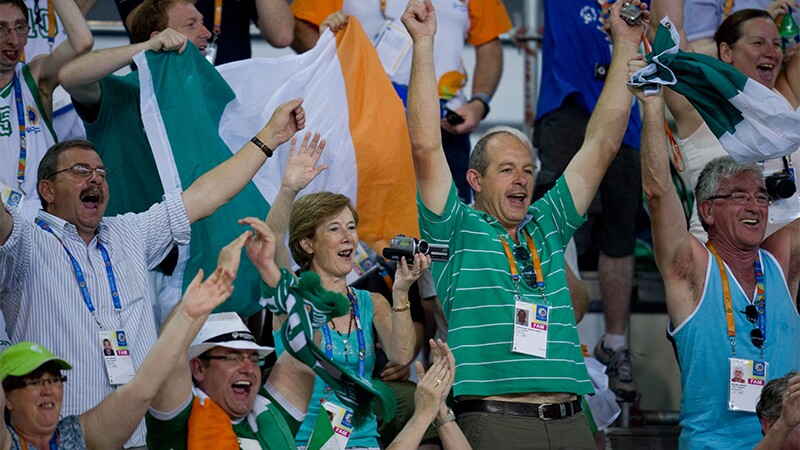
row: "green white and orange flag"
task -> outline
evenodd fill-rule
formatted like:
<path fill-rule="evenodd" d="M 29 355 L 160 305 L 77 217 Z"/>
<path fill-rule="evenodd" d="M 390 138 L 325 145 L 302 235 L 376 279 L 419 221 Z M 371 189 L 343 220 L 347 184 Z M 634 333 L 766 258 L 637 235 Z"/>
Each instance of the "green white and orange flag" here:
<path fill-rule="evenodd" d="M 740 163 L 777 158 L 793 153 L 800 147 L 800 111 L 793 109 L 783 96 L 741 73 L 731 65 L 709 56 L 679 50 L 680 38 L 674 25 L 665 17 L 658 28 L 652 47 L 652 52 L 646 56 L 647 66 L 634 74 L 628 84 L 644 87 L 645 91 L 665 84 L 686 98 L 700 114 L 726 151 Z"/>
<path fill-rule="evenodd" d="M 415 183 L 405 111 L 387 76 L 372 45 L 356 20 L 351 17 L 348 26 L 335 36 L 327 29 L 314 49 L 303 54 L 271 59 L 250 59 L 213 68 L 192 45 L 183 54 L 146 52 L 136 56 L 135 61 L 140 71 L 142 116 L 165 193 L 186 188 L 201 175 L 237 151 L 266 124 L 277 106 L 291 99 L 303 97 L 306 114 L 306 130 L 317 131 L 329 142 L 319 163 L 330 166 L 302 193 L 329 191 L 345 194 L 353 200 L 359 212 L 359 238 L 366 241 L 387 241 L 396 234 L 418 235 L 415 199 Z M 242 231 L 235 219 L 250 215 L 264 218 L 279 189 L 288 152 L 287 143 L 279 147 L 242 193 L 210 217 L 194 224 L 189 249 L 182 249 L 176 280 L 168 290 L 176 303 L 191 277 L 182 274 L 193 274 L 201 267 L 208 272 L 215 268 L 218 250 Z M 257 272 L 248 261 L 243 260 L 233 297 L 222 306 L 246 316 L 260 309 Z"/>

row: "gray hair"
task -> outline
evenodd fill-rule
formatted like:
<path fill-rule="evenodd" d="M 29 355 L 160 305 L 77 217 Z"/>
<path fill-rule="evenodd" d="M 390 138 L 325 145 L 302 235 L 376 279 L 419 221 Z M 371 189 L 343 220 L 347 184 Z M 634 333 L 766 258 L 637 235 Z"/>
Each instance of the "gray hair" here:
<path fill-rule="evenodd" d="M 480 175 L 484 175 L 489 163 L 487 153 L 487 147 L 492 138 L 502 133 L 508 134 L 516 138 L 524 144 L 530 151 L 536 169 L 538 169 L 537 158 L 537 152 L 530 140 L 523 132 L 515 128 L 501 125 L 493 127 L 486 131 L 481 137 L 473 149 L 469 161 L 469 168 L 477 171 Z"/>
<path fill-rule="evenodd" d="M 791 371 L 783 377 L 771 380 L 763 387 L 761 394 L 756 407 L 756 413 L 759 420 L 766 419 L 772 422 L 776 421 L 781 415 L 782 406 L 789 380 L 799 372 Z"/>
<path fill-rule="evenodd" d="M 708 225 L 704 220 L 700 211 L 700 205 L 714 195 L 719 188 L 720 180 L 724 177 L 732 175 L 737 175 L 748 171 L 756 173 L 763 178 L 763 171 L 760 165 L 756 163 L 739 164 L 730 156 L 723 156 L 712 159 L 708 162 L 700 174 L 695 189 L 695 202 L 699 217 L 704 230 L 708 232 Z"/>

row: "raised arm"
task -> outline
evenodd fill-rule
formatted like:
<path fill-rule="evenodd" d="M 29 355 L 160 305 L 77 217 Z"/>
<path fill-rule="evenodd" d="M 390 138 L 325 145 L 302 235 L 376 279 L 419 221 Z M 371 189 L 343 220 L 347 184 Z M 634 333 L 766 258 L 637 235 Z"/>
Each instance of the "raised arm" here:
<path fill-rule="evenodd" d="M 34 58 L 30 63 L 31 74 L 36 81 L 39 89 L 46 97 L 50 97 L 50 93 L 57 87 L 59 70 L 68 62 L 73 60 L 78 56 L 90 51 L 94 43 L 92 34 L 75 0 L 52 0 L 55 11 L 63 24 L 68 40 L 56 47 L 52 53 Z M 49 111 L 50 116 L 53 111 Z"/>
<path fill-rule="evenodd" d="M 93 449 L 121 448 L 142 420 L 151 402 L 161 390 L 162 383 L 169 378 L 174 381 L 178 378 L 186 379 L 182 390 L 185 394 L 178 404 L 185 400 L 191 389 L 191 379 L 188 373 L 176 374 L 173 369 L 177 362 L 186 360 L 186 350 L 211 311 L 232 294 L 233 275 L 222 269 L 218 269 L 206 280 L 201 282 L 204 273 L 200 270 L 166 324 L 160 337 L 139 368 L 133 380 L 115 391 L 94 408 L 81 415 L 80 420 L 88 448 Z M 173 394 L 180 393 L 176 389 Z"/>
<path fill-rule="evenodd" d="M 776 80 L 775 89 L 779 91 L 787 100 L 791 105 L 793 109 L 797 110 L 800 106 L 800 45 L 795 45 L 794 52 L 791 56 L 786 55 L 784 58 L 784 65 Z"/>
<path fill-rule="evenodd" d="M 381 294 L 373 294 L 374 322 L 382 346 L 390 362 L 401 365 L 407 365 L 414 356 L 416 341 L 416 335 L 411 315 L 408 291 L 413 284 L 430 265 L 430 257 L 419 253 L 415 255 L 413 265 L 408 265 L 404 258 L 399 260 L 392 291 L 392 302 L 391 306 Z"/>
<path fill-rule="evenodd" d="M 482 94 L 492 97 L 496 90 L 502 76 L 503 64 L 503 52 L 501 40 L 497 38 L 475 47 L 476 63 L 475 61 L 472 91 L 473 95 Z M 464 122 L 454 127 L 445 120 L 441 120 L 441 126 L 448 131 L 455 134 L 467 134 L 475 130 L 487 112 L 483 103 L 479 101 L 473 101 L 459 107 L 455 112 L 464 118 Z"/>
<path fill-rule="evenodd" d="M 292 138 L 289 155 L 285 169 L 280 189 L 271 207 L 265 222 L 274 233 L 280 243 L 277 247 L 275 253 L 275 261 L 279 267 L 291 270 L 291 262 L 288 250 L 284 244 L 288 230 L 291 211 L 293 203 L 299 192 L 310 184 L 320 173 L 326 169 L 327 165 L 316 165 L 326 145 L 326 141 L 320 138 L 319 133 L 315 133 L 311 140 L 311 132 L 306 132 L 300 147 L 296 149 L 297 138 Z"/>
<path fill-rule="evenodd" d="M 609 19 L 613 44 L 612 59 L 603 89 L 589 121 L 582 146 L 565 170 L 564 176 L 571 192 L 576 209 L 580 215 L 585 213 L 594 197 L 601 181 L 618 151 L 628 124 L 632 103 L 632 97 L 625 85 L 627 77 L 627 62 L 637 53 L 642 32 L 649 22 L 649 13 L 646 9 L 646 5 L 638 0 L 632 0 L 630 3 L 645 10 L 643 16 L 643 27 L 628 24 L 620 18 L 621 2 L 615 2 L 611 9 Z"/>
<path fill-rule="evenodd" d="M 652 6 L 652 23 L 658 24 L 664 17 L 668 16 L 678 31 L 680 40 L 680 49 L 687 52 L 699 51 L 715 58 L 717 57 L 716 43 L 711 39 L 703 39 L 704 42 L 710 40 L 710 43 L 699 42 L 697 51 L 688 39 L 684 29 L 684 0 L 657 0 Z M 703 120 L 700 115 L 685 97 L 667 88 L 664 94 L 666 104 L 675 119 L 677 136 L 681 138 L 687 138 L 702 125 Z"/>
<path fill-rule="evenodd" d="M 91 52 L 65 65 L 61 70 L 58 76 L 61 84 L 74 100 L 86 107 L 96 109 L 99 105 L 102 95 L 98 81 L 132 62 L 135 55 L 142 51 L 150 50 L 159 51 L 175 51 L 182 52 L 186 49 L 187 38 L 180 33 L 171 29 L 167 29 L 145 42 Z"/>
<path fill-rule="evenodd" d="M 655 260 L 665 284 L 668 310 L 669 316 L 673 324 L 678 325 L 691 314 L 700 296 L 702 287 L 698 281 L 702 280 L 702 275 L 698 274 L 698 269 L 705 266 L 700 263 L 705 261 L 705 251 L 700 243 L 689 233 L 685 220 L 675 220 L 684 217 L 683 208 L 674 187 L 670 173 L 667 143 L 664 127 L 664 102 L 661 95 L 646 97 L 637 88 L 636 95 L 642 100 L 644 115 L 641 154 L 641 163 L 643 190 L 651 218 Z M 631 61 L 631 73 L 644 66 L 644 62 L 640 57 Z"/>
<path fill-rule="evenodd" d="M 288 46 L 292 43 L 294 26 L 295 21 L 288 4 L 286 0 L 259 0 L 255 3 L 258 15 L 258 27 L 263 38 L 272 46 L 278 48 L 283 48 Z"/>
<path fill-rule="evenodd" d="M 305 127 L 305 113 L 302 107 L 302 99 L 293 99 L 279 106 L 275 111 L 269 121 L 255 137 L 269 148 L 264 151 L 250 140 L 233 156 L 197 179 L 182 195 L 187 214 L 191 223 L 209 216 L 236 195 L 246 186 L 268 158 L 267 154 L 291 138 L 294 134 Z"/>
<path fill-rule="evenodd" d="M 762 244 L 762 248 L 768 251 L 774 255 L 781 265 L 790 292 L 791 298 L 797 299 L 798 291 L 798 285 L 800 282 L 800 219 L 796 219 L 769 236 Z"/>
<path fill-rule="evenodd" d="M 410 0 L 401 20 L 413 39 L 413 54 L 408 96 L 408 123 L 418 191 L 423 203 L 428 209 L 437 214 L 442 214 L 452 182 L 452 179 L 442 146 L 440 126 L 440 106 L 433 60 L 434 40 L 436 29 L 436 13 L 430 0 L 425 0 L 424 4 L 419 0 Z"/>

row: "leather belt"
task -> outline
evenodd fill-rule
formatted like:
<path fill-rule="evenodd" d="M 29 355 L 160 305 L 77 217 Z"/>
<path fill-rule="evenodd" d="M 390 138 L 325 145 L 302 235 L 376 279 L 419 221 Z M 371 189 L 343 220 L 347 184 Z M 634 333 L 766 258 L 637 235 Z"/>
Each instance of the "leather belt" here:
<path fill-rule="evenodd" d="M 477 412 L 533 417 L 539 418 L 544 421 L 561 419 L 573 416 L 582 411 L 580 397 L 578 399 L 563 403 L 554 403 L 538 404 L 480 400 L 469 400 L 457 401 L 454 408 L 457 415 L 464 413 Z"/>

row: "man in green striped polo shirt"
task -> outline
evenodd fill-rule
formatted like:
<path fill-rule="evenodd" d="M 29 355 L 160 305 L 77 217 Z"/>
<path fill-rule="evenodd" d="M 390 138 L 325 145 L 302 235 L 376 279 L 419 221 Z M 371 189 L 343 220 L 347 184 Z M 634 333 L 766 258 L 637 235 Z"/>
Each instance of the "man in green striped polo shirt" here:
<path fill-rule="evenodd" d="M 432 55 L 437 21 L 430 1 L 411 0 L 402 20 L 413 39 L 413 64 L 408 98 L 409 126 L 418 187 L 419 222 L 423 237 L 431 242 L 450 246 L 450 260 L 432 265 L 433 276 L 449 327 L 448 340 L 456 360 L 456 379 L 453 386 L 459 423 L 474 448 L 596 448 L 578 396 L 594 392 L 582 356 L 564 269 L 563 249 L 576 229 L 583 223 L 585 214 L 610 163 L 615 157 L 629 119 L 633 96 L 626 89 L 627 62 L 636 55 L 642 31 L 639 22 L 632 27 L 620 18 L 621 1 L 614 4 L 609 18 L 613 40 L 613 54 L 605 86 L 587 128 L 584 144 L 553 188 L 532 206 L 534 162 L 531 149 L 513 134 L 503 131 L 486 135 L 473 149 L 467 179 L 476 194 L 474 208 L 459 202 L 442 147 L 439 129 L 439 107 Z M 630 1 L 635 7 L 646 8 L 639 0 Z M 645 11 L 642 29 L 649 21 L 649 13 Z M 528 316 L 524 324 L 516 323 L 520 316 Z"/>

